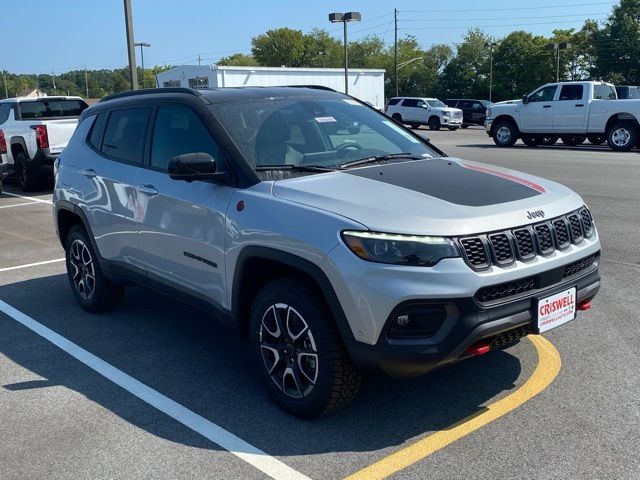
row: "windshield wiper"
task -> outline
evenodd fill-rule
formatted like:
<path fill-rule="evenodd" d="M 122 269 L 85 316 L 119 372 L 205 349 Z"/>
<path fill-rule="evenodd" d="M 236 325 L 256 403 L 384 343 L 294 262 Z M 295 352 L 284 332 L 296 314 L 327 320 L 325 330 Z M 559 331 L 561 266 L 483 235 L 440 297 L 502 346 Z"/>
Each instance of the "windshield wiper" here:
<path fill-rule="evenodd" d="M 366 164 L 396 159 L 403 159 L 416 160 L 430 158 L 416 155 L 408 152 L 398 153 L 367 157 L 338 165 L 338 167 L 342 169 Z"/>
<path fill-rule="evenodd" d="M 260 171 L 281 170 L 285 171 L 314 172 L 328 172 L 333 171 L 336 169 L 329 167 L 317 165 L 260 165 L 255 167 L 255 171 Z"/>

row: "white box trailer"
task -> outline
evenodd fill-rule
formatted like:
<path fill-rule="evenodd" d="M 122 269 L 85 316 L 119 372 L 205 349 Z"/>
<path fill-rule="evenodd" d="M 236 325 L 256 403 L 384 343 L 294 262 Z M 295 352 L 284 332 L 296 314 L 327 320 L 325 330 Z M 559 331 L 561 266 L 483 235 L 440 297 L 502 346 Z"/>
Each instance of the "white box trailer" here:
<path fill-rule="evenodd" d="M 157 87 L 170 87 L 209 88 L 255 86 L 316 85 L 322 85 L 344 93 L 344 70 L 333 68 L 298 68 L 276 67 L 252 67 L 183 65 L 174 67 L 157 75 Z M 368 102 L 378 109 L 384 109 L 384 69 L 350 69 L 348 78 L 349 82 L 349 94 L 363 101 Z"/>

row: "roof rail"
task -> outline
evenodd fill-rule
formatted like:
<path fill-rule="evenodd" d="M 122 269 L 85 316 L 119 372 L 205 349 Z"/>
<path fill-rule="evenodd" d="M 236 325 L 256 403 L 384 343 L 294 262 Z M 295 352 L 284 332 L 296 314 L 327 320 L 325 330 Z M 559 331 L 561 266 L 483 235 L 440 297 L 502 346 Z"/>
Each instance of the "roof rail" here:
<path fill-rule="evenodd" d="M 326 86 L 320 85 L 287 85 L 287 87 L 296 88 L 306 88 L 322 90 L 336 92 L 336 90 L 332 88 Z"/>
<path fill-rule="evenodd" d="M 116 93 L 101 98 L 99 102 L 129 97 L 149 94 L 168 93 L 183 93 L 201 97 L 202 93 L 194 89 L 182 87 L 165 87 L 163 88 L 153 88 L 134 90 Z"/>

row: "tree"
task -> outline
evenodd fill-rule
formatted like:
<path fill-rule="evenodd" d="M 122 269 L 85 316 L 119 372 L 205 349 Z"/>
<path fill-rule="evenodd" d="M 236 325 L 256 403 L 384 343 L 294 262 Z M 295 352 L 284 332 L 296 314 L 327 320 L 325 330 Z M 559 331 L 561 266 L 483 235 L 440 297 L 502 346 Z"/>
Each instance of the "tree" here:
<path fill-rule="evenodd" d="M 241 53 L 238 53 L 222 58 L 217 62 L 217 65 L 228 66 L 258 66 L 258 62 L 252 55 L 248 55 Z"/>
<path fill-rule="evenodd" d="M 486 44 L 494 40 L 479 29 L 470 29 L 464 36 L 462 42 L 457 45 L 456 53 L 452 60 L 444 67 L 442 78 L 442 95 L 447 97 L 488 98 L 490 61 L 489 54 L 489 49 Z"/>
<path fill-rule="evenodd" d="M 621 0 L 619 5 L 613 7 L 613 11 L 603 29 L 595 32 L 594 39 L 596 56 L 595 67 L 592 73 L 615 83 L 640 85 L 640 0 Z"/>
<path fill-rule="evenodd" d="M 325 29 L 313 29 L 307 36 L 307 66 L 312 67 L 317 67 L 338 68 L 343 66 L 343 47 L 342 43 L 334 38 Z"/>
<path fill-rule="evenodd" d="M 303 31 L 286 28 L 272 30 L 252 38 L 252 54 L 259 64 L 265 66 L 275 66 L 298 67 L 305 66 L 308 57 L 309 49 L 309 38 L 301 32 Z"/>

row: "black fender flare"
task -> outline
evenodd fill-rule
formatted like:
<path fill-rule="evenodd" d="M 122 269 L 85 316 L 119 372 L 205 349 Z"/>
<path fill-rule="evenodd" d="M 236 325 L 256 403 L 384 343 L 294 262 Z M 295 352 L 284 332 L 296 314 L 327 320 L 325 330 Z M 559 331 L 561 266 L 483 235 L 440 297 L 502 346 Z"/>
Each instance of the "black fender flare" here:
<path fill-rule="evenodd" d="M 255 246 L 247 246 L 240 253 L 236 263 L 232 287 L 232 314 L 236 322 L 240 321 L 239 317 L 241 298 L 240 290 L 245 269 L 248 261 L 254 259 L 263 259 L 278 262 L 301 272 L 313 279 L 319 287 L 333 316 L 337 327 L 343 339 L 354 340 L 354 336 L 341 304 L 330 281 L 322 269 L 314 263 L 293 254 L 269 247 Z"/>
<path fill-rule="evenodd" d="M 64 249 L 64 240 L 61 238 L 58 226 L 58 218 L 60 210 L 64 210 L 69 211 L 79 217 L 88 235 L 94 251 L 100 262 L 104 261 L 100 254 L 88 220 L 83 210 L 76 205 L 66 200 L 58 200 L 55 204 L 55 210 L 57 231 L 59 240 Z"/>
<path fill-rule="evenodd" d="M 15 145 L 19 145 L 22 149 L 29 160 L 29 155 L 28 150 L 26 144 L 26 142 L 23 137 L 19 136 L 15 136 L 17 137 L 12 137 L 10 141 L 10 149 L 11 153 L 14 163 L 16 162 L 16 158 L 13 154 L 13 148 Z"/>

